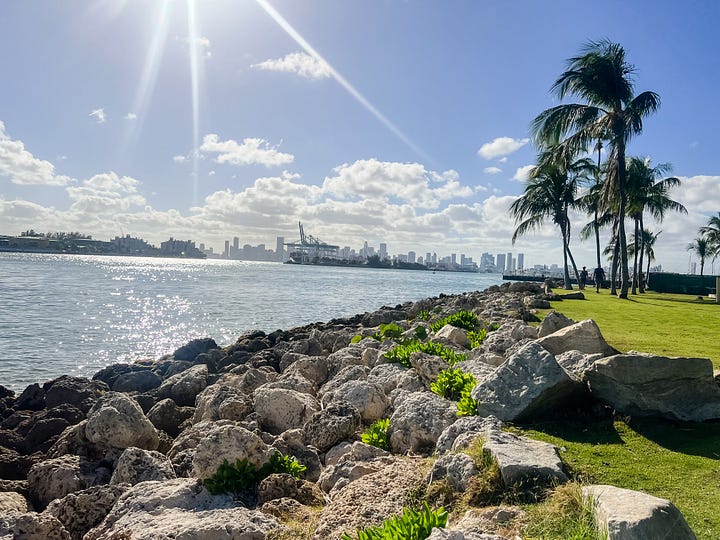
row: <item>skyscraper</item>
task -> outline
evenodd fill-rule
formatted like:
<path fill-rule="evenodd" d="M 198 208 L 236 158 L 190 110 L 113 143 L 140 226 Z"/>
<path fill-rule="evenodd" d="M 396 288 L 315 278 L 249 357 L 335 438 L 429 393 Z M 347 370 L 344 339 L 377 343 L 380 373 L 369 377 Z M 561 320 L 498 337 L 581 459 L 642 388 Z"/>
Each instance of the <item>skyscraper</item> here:
<path fill-rule="evenodd" d="M 500 253 L 496 255 L 496 267 L 497 271 L 502 272 L 504 272 L 505 266 L 505 254 Z"/>
<path fill-rule="evenodd" d="M 388 258 L 387 249 L 387 244 L 385 243 L 380 243 L 379 246 L 379 256 L 381 260 L 384 260 Z"/>
<path fill-rule="evenodd" d="M 512 253 L 508 252 L 506 257 L 505 264 L 505 268 L 506 272 L 511 272 L 512 270 Z"/>
<path fill-rule="evenodd" d="M 279 235 L 276 239 L 276 250 L 275 257 L 276 255 L 276 260 L 280 261 L 284 261 L 285 257 L 284 241 L 284 237 L 279 237 Z"/>
<path fill-rule="evenodd" d="M 520 271 L 524 270 L 524 254 L 520 252 L 517 256 L 517 267 Z"/>

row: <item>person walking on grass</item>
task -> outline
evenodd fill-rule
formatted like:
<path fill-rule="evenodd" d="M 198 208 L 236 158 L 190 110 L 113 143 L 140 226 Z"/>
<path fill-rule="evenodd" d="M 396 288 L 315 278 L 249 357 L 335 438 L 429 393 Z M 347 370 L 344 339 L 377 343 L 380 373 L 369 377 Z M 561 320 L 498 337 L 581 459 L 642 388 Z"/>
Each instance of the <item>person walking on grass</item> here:
<path fill-rule="evenodd" d="M 581 271 L 579 274 L 580 281 L 579 286 L 580 290 L 584 289 L 587 283 L 588 276 L 588 272 L 585 266 L 583 266 Z"/>
<path fill-rule="evenodd" d="M 597 267 L 593 273 L 593 279 L 595 283 L 596 287 L 596 293 L 599 293 L 603 282 L 605 279 L 605 273 L 602 267 Z"/>

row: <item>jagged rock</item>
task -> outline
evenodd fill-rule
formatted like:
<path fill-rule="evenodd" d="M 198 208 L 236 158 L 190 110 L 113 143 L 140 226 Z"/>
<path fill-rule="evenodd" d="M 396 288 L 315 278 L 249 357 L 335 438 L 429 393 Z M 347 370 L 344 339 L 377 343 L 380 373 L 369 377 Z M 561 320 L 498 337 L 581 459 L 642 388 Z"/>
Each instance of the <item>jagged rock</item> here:
<path fill-rule="evenodd" d="M 130 488 L 126 485 L 102 485 L 71 493 L 60 499 L 56 499 L 50 503 L 44 513 L 52 516 L 58 519 L 69 533 L 72 540 L 82 540 L 83 536 L 92 528 L 100 524 L 120 496 Z"/>
<path fill-rule="evenodd" d="M 500 529 L 508 530 L 508 524 L 514 521 L 520 520 L 526 515 L 522 509 L 515 507 L 501 506 L 487 509 L 475 509 L 469 510 L 453 525 L 452 530 L 462 532 L 466 540 L 506 540 L 506 536 L 497 534 Z M 511 538 L 517 538 L 514 534 Z"/>
<path fill-rule="evenodd" d="M 469 342 L 466 330 L 447 324 L 435 333 L 435 340 L 438 341 L 454 345 L 462 348 L 466 348 L 469 346 Z"/>
<path fill-rule="evenodd" d="M 157 432 L 152 424 L 143 413 L 137 402 L 125 394 L 113 392 L 109 392 L 100 398 L 89 412 L 85 429 L 85 435 L 90 442 L 101 446 L 119 448 L 126 448 L 133 446 L 150 450 L 157 449 L 159 442 Z"/>
<path fill-rule="evenodd" d="M 304 438 L 306 443 L 317 448 L 320 452 L 324 452 L 343 440 L 350 439 L 361 426 L 362 420 L 360 413 L 353 405 L 342 401 L 334 401 L 322 410 L 315 413 L 303 426 Z"/>
<path fill-rule="evenodd" d="M 23 453 L 44 452 L 48 450 L 54 443 L 65 429 L 70 426 L 69 422 L 63 418 L 58 418 L 47 417 L 36 419 L 18 447 Z"/>
<path fill-rule="evenodd" d="M 201 364 L 192 367 L 165 380 L 157 390 L 158 397 L 163 398 L 172 398 L 178 405 L 185 406 L 195 406 L 196 396 L 208 385 L 208 369 L 206 365 Z"/>
<path fill-rule="evenodd" d="M 62 404 L 70 404 L 80 409 L 83 413 L 87 413 L 100 396 L 110 388 L 101 381 L 91 380 L 81 377 L 62 376 L 49 382 L 44 385 L 45 395 L 45 402 L 46 408 L 50 409 L 58 406 Z"/>
<path fill-rule="evenodd" d="M 340 457 L 335 465 L 330 465 L 323 469 L 318 480 L 317 485 L 324 491 L 334 496 L 337 492 L 352 482 L 364 476 L 378 471 L 390 463 L 397 459 L 386 452 L 382 455 L 368 460 L 354 460 L 352 454 L 346 454 Z"/>
<path fill-rule="evenodd" d="M 269 460 L 271 452 L 268 446 L 258 436 L 244 428 L 232 423 L 225 425 L 213 425 L 204 437 L 197 443 L 192 461 L 192 473 L 195 478 L 206 479 L 213 475 L 224 460 L 234 464 L 237 459 L 246 459 L 252 464 L 259 468 Z"/>
<path fill-rule="evenodd" d="M 352 533 L 357 529 L 379 524 L 386 519 L 402 512 L 403 506 L 407 506 L 410 494 L 415 492 L 424 484 L 423 475 L 415 463 L 411 461 L 396 458 L 391 460 L 378 471 L 367 474 L 348 484 L 337 492 L 330 503 L 322 510 L 313 540 L 322 540 L 338 538 L 345 532 Z"/>
<path fill-rule="evenodd" d="M 639 492 L 607 485 L 592 485 L 582 487 L 583 497 L 592 503 L 595 522 L 599 530 L 607 535 L 608 540 L 627 540 L 665 538 L 676 540 L 696 540 L 695 535 L 680 512 L 670 501 Z"/>
<path fill-rule="evenodd" d="M 305 480 L 297 479 L 289 474 L 272 474 L 261 481 L 258 487 L 259 504 L 263 504 L 272 500 L 284 498 L 289 498 L 294 499 L 305 505 L 312 506 L 322 505 L 324 502 L 324 495 L 320 489 L 314 484 Z"/>
<path fill-rule="evenodd" d="M 367 366 L 357 365 L 353 365 L 342 368 L 329 380 L 320 389 L 318 394 L 321 398 L 325 395 L 333 392 L 349 381 L 367 380 L 368 374 L 370 370 Z"/>
<path fill-rule="evenodd" d="M 474 388 L 471 395 L 477 402 L 479 416 L 493 415 L 504 421 L 514 421 L 529 418 L 538 415 L 551 413 L 553 409 L 576 397 L 582 390 L 582 385 L 571 379 L 568 375 L 558 364 L 550 353 L 534 341 L 525 346 Z"/>
<path fill-rule="evenodd" d="M 469 455 L 462 453 L 450 453 L 443 456 L 433 463 L 433 465 L 428 475 L 428 484 L 441 479 L 446 479 L 450 486 L 456 491 L 463 492 L 466 488 L 471 477 L 478 474 L 478 470 L 474 461 Z"/>
<path fill-rule="evenodd" d="M 111 484 L 129 484 L 134 485 L 140 482 L 151 480 L 165 480 L 177 478 L 171 463 L 167 457 L 156 451 L 150 451 L 132 447 L 124 450 L 117 462 L 116 466 L 110 481 Z"/>
<path fill-rule="evenodd" d="M 394 452 L 403 453 L 410 452 L 429 455 L 434 450 L 436 442 L 444 429 L 456 421 L 456 404 L 431 393 L 423 392 L 417 392 L 411 394 L 397 407 L 390 420 L 390 443 Z"/>
<path fill-rule="evenodd" d="M 525 489 L 529 488 L 550 486 L 569 481 L 563 470 L 557 447 L 551 444 L 526 438 L 502 431 L 494 431 L 489 433 L 483 447 L 483 452 L 488 453 L 498 464 L 503 481 L 506 486 L 518 486 Z"/>
<path fill-rule="evenodd" d="M 192 461 L 198 444 L 203 439 L 214 429 L 223 426 L 239 426 L 239 423 L 227 420 L 221 420 L 217 421 L 203 421 L 189 427 L 182 432 L 174 441 L 166 455 L 170 459 L 174 469 L 179 477 L 187 477 L 191 475 L 192 471 Z"/>
<path fill-rule="evenodd" d="M 15 403 L 15 410 L 40 410 L 45 408 L 45 393 L 39 384 L 35 383 L 26 387 L 17 399 Z"/>
<path fill-rule="evenodd" d="M 327 392 L 323 395 L 322 402 L 326 407 L 335 402 L 343 402 L 349 404 L 359 411 L 363 421 L 368 422 L 372 422 L 383 417 L 389 405 L 389 400 L 383 391 L 381 386 L 364 380 L 357 380 L 347 382 L 332 392 Z"/>
<path fill-rule="evenodd" d="M 271 433 L 278 434 L 288 429 L 304 425 L 320 407 L 316 399 L 312 396 L 288 389 L 275 389 L 264 386 L 255 391 L 254 402 L 255 411 L 261 416 L 263 427 Z"/>
<path fill-rule="evenodd" d="M 0 479 L 0 492 L 15 492 L 19 493 L 25 497 L 29 499 L 29 493 L 28 484 L 27 480 L 6 480 Z"/>
<path fill-rule="evenodd" d="M 286 353 L 281 361 L 281 369 L 284 375 L 297 374 L 302 376 L 313 383 L 318 387 L 322 386 L 328 380 L 328 365 L 325 357 L 319 356 L 296 355 L 295 353 Z M 287 367 L 283 369 L 283 360 L 290 359 L 289 355 L 295 355 L 295 360 Z"/>
<path fill-rule="evenodd" d="M 493 368 L 503 364 L 506 360 L 505 356 L 503 356 L 490 352 L 483 352 L 482 346 L 474 348 L 468 353 L 467 360 L 470 361 L 478 361 L 488 365 Z"/>
<path fill-rule="evenodd" d="M 8 516 L 11 514 L 20 514 L 28 512 L 28 506 L 27 501 L 24 496 L 19 493 L 13 492 L 0 492 L 0 516 Z"/>
<path fill-rule="evenodd" d="M 455 443 L 459 436 L 471 434 L 474 437 L 480 436 L 487 437 L 488 432 L 502 429 L 503 423 L 494 416 L 481 417 L 477 416 L 469 416 L 460 418 L 443 431 L 437 441 L 436 452 L 438 455 L 442 455 L 452 450 L 455 450 Z"/>
<path fill-rule="evenodd" d="M 86 457 L 93 459 L 99 459 L 107 449 L 96 445 L 87 438 L 85 430 L 87 423 L 87 419 L 81 422 L 68 428 L 60 435 L 51 448 L 47 451 L 46 456 L 50 458 L 55 458 L 70 454 Z"/>
<path fill-rule="evenodd" d="M 146 392 L 154 389 L 158 387 L 162 384 L 162 378 L 158 375 L 149 369 L 142 369 L 144 370 L 131 371 L 117 377 L 112 384 L 112 390 L 118 392 Z"/>
<path fill-rule="evenodd" d="M 407 317 L 405 311 L 386 308 L 381 308 L 380 310 L 370 313 L 365 314 L 362 319 L 362 325 L 366 327 L 375 327 L 381 324 L 388 324 L 397 321 L 405 320 Z"/>
<path fill-rule="evenodd" d="M 439 374 L 444 370 L 449 368 L 450 366 L 443 358 L 422 352 L 416 352 L 411 354 L 410 359 L 410 364 L 428 389 L 430 384 L 436 381 Z"/>
<path fill-rule="evenodd" d="M 253 403 L 251 397 L 241 392 L 237 387 L 230 384 L 218 382 L 204 389 L 197 397 L 195 410 L 192 416 L 192 423 L 197 423 L 206 420 L 212 420 L 225 419 L 239 421 L 243 419 L 252 412 Z M 223 377 L 223 381 L 229 380 Z"/>
<path fill-rule="evenodd" d="M 573 320 L 561 313 L 556 311 L 550 311 L 545 317 L 539 327 L 538 334 L 538 339 L 554 333 L 563 328 L 576 324 L 576 321 Z"/>
<path fill-rule="evenodd" d="M 0 445 L 0 478 L 11 480 L 20 480 L 26 478 L 28 472 L 31 466 L 41 459 L 41 454 L 36 454 L 28 456 L 20 454 L 14 450 L 5 448 Z"/>
<path fill-rule="evenodd" d="M 345 441 L 328 450 L 325 455 L 325 465 L 328 466 L 338 464 L 342 458 L 347 461 L 371 461 L 377 458 L 390 456 L 390 453 L 380 448 L 358 441 L 351 442 Z"/>
<path fill-rule="evenodd" d="M 172 355 L 175 359 L 180 360 L 188 361 L 192 362 L 199 354 L 207 352 L 218 347 L 215 341 L 210 338 L 202 338 L 193 340 L 177 349 Z"/>
<path fill-rule="evenodd" d="M 287 374 L 283 374 L 275 380 L 264 385 L 265 388 L 288 389 L 313 396 L 317 396 L 317 385 L 298 373 L 291 373 Z"/>
<path fill-rule="evenodd" d="M 295 457 L 299 463 L 305 465 L 306 469 L 301 477 L 311 482 L 316 482 L 320 476 L 322 465 L 318 451 L 314 446 L 305 444 L 303 430 L 299 429 L 292 429 L 284 432 L 273 441 L 270 448 L 282 453 L 283 455 Z"/>
<path fill-rule="evenodd" d="M 163 482 L 157 481 L 144 482 L 134 486 L 121 496 L 103 521 L 85 535 L 84 540 L 105 540 L 111 538 L 119 538 L 123 531 L 132 531 L 132 540 L 169 540 L 181 538 L 191 540 L 239 539 L 258 540 L 265 538 L 271 531 L 284 529 L 274 517 L 236 505 L 230 496 L 223 495 L 215 496 L 206 491 L 198 480 L 180 478 Z"/>
<path fill-rule="evenodd" d="M 584 373 L 598 360 L 604 358 L 603 353 L 592 353 L 590 354 L 579 351 L 567 351 L 556 356 L 555 358 L 559 365 L 568 373 L 576 377 L 581 381 L 584 377 Z"/>
<path fill-rule="evenodd" d="M 270 368 L 249 368 L 246 372 L 242 374 L 239 383 L 231 385 L 237 387 L 238 390 L 244 394 L 251 395 L 260 387 L 275 380 L 279 374 Z"/>
<path fill-rule="evenodd" d="M 374 367 L 364 363 L 368 361 L 368 358 L 363 359 L 363 354 L 365 345 L 361 344 L 353 344 L 345 348 L 331 354 L 327 357 L 328 369 L 328 378 L 332 379 L 344 369 L 353 366 L 363 366 L 366 368 Z"/>
<path fill-rule="evenodd" d="M 171 398 L 167 398 L 155 404 L 147 413 L 147 418 L 157 430 L 161 430 L 174 437 L 178 435 L 179 431 L 179 426 L 186 420 L 192 417 L 196 410 L 191 407 L 180 407 Z"/>
<path fill-rule="evenodd" d="M 36 508 L 43 509 L 50 501 L 97 484 L 107 483 L 111 472 L 96 462 L 92 462 L 78 456 L 67 455 L 60 457 L 43 461 L 33 465 L 28 473 L 28 484 L 31 500 Z"/>
<path fill-rule="evenodd" d="M 675 420 L 697 422 L 720 418 L 720 389 L 714 380 L 712 363 L 709 359 L 691 358 L 670 358 L 632 352 L 598 360 L 585 373 L 585 379 L 593 396 L 625 414 L 641 416 L 659 416 Z"/>
<path fill-rule="evenodd" d="M 9 516 L 0 515 L 0 537 L 4 540 L 16 539 L 19 540 L 70 540 L 70 534 L 56 518 L 46 514 L 31 513 L 13 514 Z"/>
<path fill-rule="evenodd" d="M 495 367 L 479 360 L 467 360 L 456 363 L 453 367 L 461 370 L 466 373 L 470 373 L 475 377 L 477 382 L 481 382 L 495 370 Z"/>
<path fill-rule="evenodd" d="M 602 353 L 604 357 L 615 354 L 618 352 L 608 344 L 603 337 L 596 323 L 592 320 L 588 319 L 560 329 L 554 333 L 538 339 L 537 343 L 542 346 L 552 354 L 557 355 L 567 351 L 574 350 L 580 351 L 586 353 Z"/>
<path fill-rule="evenodd" d="M 379 384 L 382 388 L 385 394 L 389 396 L 390 393 L 397 388 L 403 376 L 408 370 L 410 369 L 398 363 L 385 363 L 377 365 L 371 369 L 367 375 L 368 382 Z"/>

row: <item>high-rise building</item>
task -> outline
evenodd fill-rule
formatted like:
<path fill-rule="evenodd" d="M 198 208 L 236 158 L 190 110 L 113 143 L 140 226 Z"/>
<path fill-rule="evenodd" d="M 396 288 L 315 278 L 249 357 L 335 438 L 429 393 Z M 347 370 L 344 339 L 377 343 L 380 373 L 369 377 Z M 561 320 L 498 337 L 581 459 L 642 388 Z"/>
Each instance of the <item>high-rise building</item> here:
<path fill-rule="evenodd" d="M 465 266 L 466 262 L 466 259 L 465 254 L 461 254 L 460 257 L 460 264 L 461 266 Z"/>
<path fill-rule="evenodd" d="M 520 252 L 517 256 L 517 267 L 520 271 L 524 270 L 524 254 Z"/>
<path fill-rule="evenodd" d="M 387 248 L 387 244 L 385 243 L 380 243 L 379 246 L 379 259 L 384 260 L 388 258 Z"/>
<path fill-rule="evenodd" d="M 426 265 L 432 262 L 431 252 L 427 252 L 425 256 L 425 263 Z"/>
<path fill-rule="evenodd" d="M 505 261 L 506 256 L 505 254 L 499 253 L 496 257 L 496 267 L 497 271 L 502 272 L 504 273 L 506 260 Z"/>
<path fill-rule="evenodd" d="M 511 272 L 512 270 L 512 253 L 508 252 L 506 257 L 505 264 L 505 268 L 506 272 Z"/>
<path fill-rule="evenodd" d="M 451 256 L 451 263 L 454 267 L 457 263 L 457 255 L 456 253 L 452 253 Z"/>
<path fill-rule="evenodd" d="M 276 252 L 275 254 L 276 260 L 281 261 L 285 260 L 284 237 L 279 237 L 279 235 L 276 239 Z"/>
<path fill-rule="evenodd" d="M 229 240 L 226 240 L 225 243 L 224 251 L 223 256 L 225 259 L 229 259 L 230 253 L 230 244 Z"/>
<path fill-rule="evenodd" d="M 412 251 L 409 251 L 407 255 L 407 259 L 409 263 L 415 263 L 416 261 L 416 252 Z"/>
<path fill-rule="evenodd" d="M 486 252 L 481 254 L 480 266 L 481 270 L 486 271 L 490 271 L 494 270 L 495 264 L 495 259 L 493 255 Z"/>

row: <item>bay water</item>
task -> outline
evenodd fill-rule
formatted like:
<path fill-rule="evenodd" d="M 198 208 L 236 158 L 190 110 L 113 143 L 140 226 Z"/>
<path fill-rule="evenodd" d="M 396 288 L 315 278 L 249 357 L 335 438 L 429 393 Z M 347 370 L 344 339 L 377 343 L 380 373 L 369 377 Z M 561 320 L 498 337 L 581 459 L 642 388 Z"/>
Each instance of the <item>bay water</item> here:
<path fill-rule="evenodd" d="M 20 392 L 27 384 L 46 381 L 61 375 L 90 376 L 103 367 L 115 362 L 132 362 L 138 359 L 155 359 L 198 337 L 211 337 L 220 345 L 231 344 L 244 330 L 259 329 L 268 332 L 375 310 L 382 306 L 439 295 L 481 290 L 503 281 L 500 274 L 415 271 L 362 268 L 346 268 L 219 260 L 196 260 L 101 256 L 0 253 L 0 384 Z"/>

